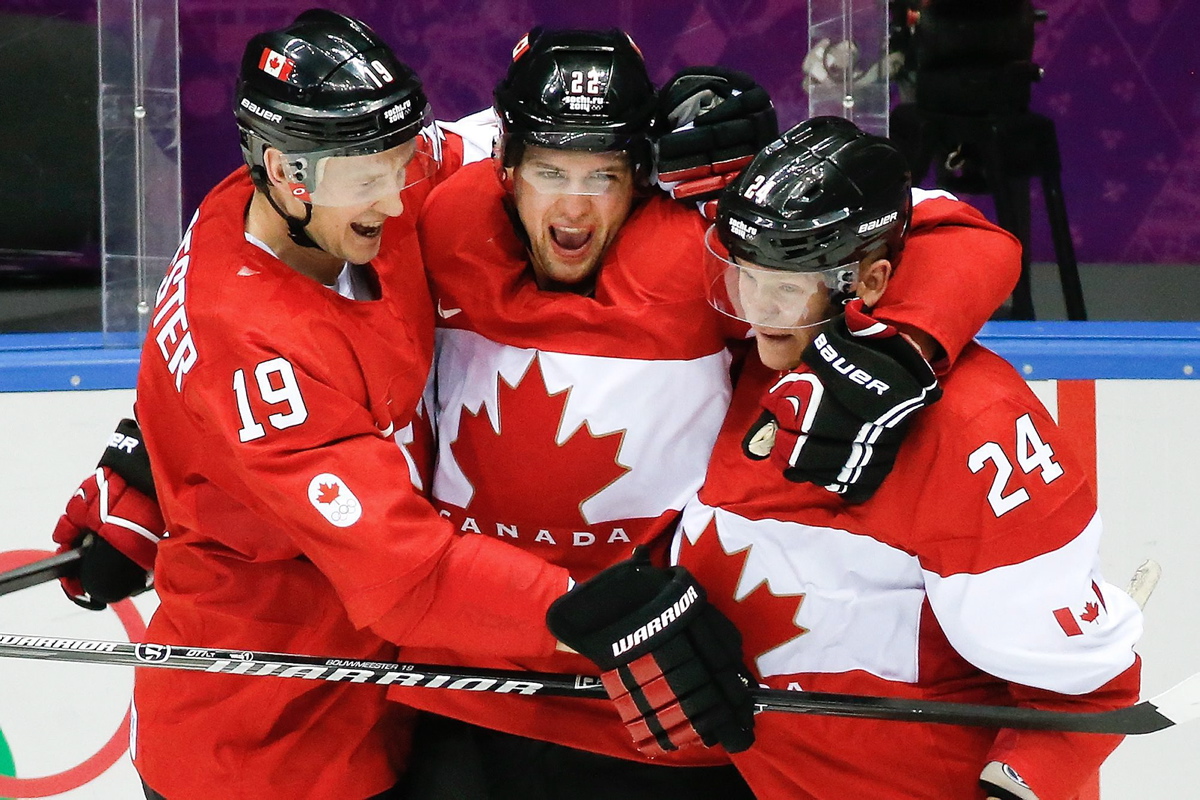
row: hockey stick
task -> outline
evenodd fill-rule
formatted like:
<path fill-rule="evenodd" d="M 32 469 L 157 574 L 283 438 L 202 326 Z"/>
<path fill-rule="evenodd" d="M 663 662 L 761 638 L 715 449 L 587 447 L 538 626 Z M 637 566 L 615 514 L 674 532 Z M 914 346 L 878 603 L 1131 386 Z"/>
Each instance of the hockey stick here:
<path fill-rule="evenodd" d="M 36 561 L 0 574 L 0 595 L 6 594 L 63 577 L 70 577 L 78 573 L 78 563 L 81 557 L 81 550 L 73 549 L 60 554 Z"/>
<path fill-rule="evenodd" d="M 1161 576 L 1161 566 L 1154 559 L 1147 559 L 1137 569 L 1132 577 L 1125 591 L 1136 602 L 1140 609 L 1144 608 L 1151 594 L 1154 590 Z"/>
<path fill-rule="evenodd" d="M 133 643 L 0 634 L 0 657 L 23 658 L 178 669 L 210 673 L 461 690 L 522 695 L 541 695 L 607 699 L 598 677 L 369 661 L 263 652 L 226 650 L 146 643 Z M 914 722 L 1111 734 L 1142 734 L 1164 729 L 1200 717 L 1200 673 L 1157 697 L 1126 708 L 1102 712 L 1070 712 L 937 701 L 765 689 L 754 690 L 756 710 Z"/>

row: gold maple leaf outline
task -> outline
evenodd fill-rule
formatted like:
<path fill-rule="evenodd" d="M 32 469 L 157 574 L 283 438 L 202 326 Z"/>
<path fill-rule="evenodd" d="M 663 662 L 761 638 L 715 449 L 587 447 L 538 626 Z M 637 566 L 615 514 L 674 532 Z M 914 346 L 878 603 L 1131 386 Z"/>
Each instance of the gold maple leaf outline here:
<path fill-rule="evenodd" d="M 586 418 L 564 438 L 562 434 L 563 422 L 573 387 L 569 386 L 556 392 L 551 392 L 546 385 L 545 373 L 541 365 L 541 351 L 536 351 L 517 379 L 511 383 L 497 370 L 496 413 L 496 427 L 492 427 L 490 416 L 487 420 L 488 426 L 497 437 L 503 437 L 502 403 L 501 396 L 503 392 L 501 385 L 511 392 L 516 392 L 523 383 L 536 363 L 541 381 L 541 387 L 549 400 L 565 395 L 561 403 L 561 409 L 553 440 L 556 447 L 565 447 L 582 429 L 591 440 L 597 441 L 614 436 L 619 437 L 614 450 L 613 463 L 620 469 L 620 473 L 581 500 L 576 507 L 581 519 L 588 520 L 581 507 L 633 470 L 632 467 L 620 462 L 619 456 L 628 428 L 623 428 L 600 435 L 594 434 Z M 480 403 L 478 411 L 473 412 L 465 404 L 461 405 L 460 417 L 466 415 L 477 420 L 489 406 L 489 402 L 485 400 Z M 472 501 L 477 489 L 460 462 L 459 467 L 472 487 Z M 459 441 L 457 437 L 449 443 L 450 450 Z M 458 427 L 461 433 L 462 427 L 461 420 Z"/>

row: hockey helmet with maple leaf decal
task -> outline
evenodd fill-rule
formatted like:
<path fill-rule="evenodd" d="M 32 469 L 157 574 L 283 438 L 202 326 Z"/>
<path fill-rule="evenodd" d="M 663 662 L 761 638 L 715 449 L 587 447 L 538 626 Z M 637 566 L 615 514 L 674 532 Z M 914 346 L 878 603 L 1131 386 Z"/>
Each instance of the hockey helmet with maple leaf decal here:
<path fill-rule="evenodd" d="M 322 8 L 304 12 L 288 27 L 259 34 L 250 40 L 243 55 L 235 96 L 235 108 L 244 159 L 257 186 L 266 193 L 269 187 L 265 157 L 268 147 L 284 153 L 285 172 L 292 194 L 309 205 L 348 206 L 371 202 L 430 176 L 437 165 L 420 150 L 398 164 L 377 155 L 415 140 L 428 117 L 428 104 L 419 77 L 364 23 Z M 315 246 L 301 234 L 299 244 Z"/>

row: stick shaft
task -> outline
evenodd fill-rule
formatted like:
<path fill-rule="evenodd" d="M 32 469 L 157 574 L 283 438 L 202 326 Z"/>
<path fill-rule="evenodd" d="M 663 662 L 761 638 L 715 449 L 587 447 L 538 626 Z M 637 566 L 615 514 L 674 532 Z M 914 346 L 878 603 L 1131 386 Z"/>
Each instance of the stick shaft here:
<path fill-rule="evenodd" d="M 251 651 L 239 651 L 147 643 L 140 644 L 8 634 L 0 634 L 0 657 L 95 663 L 199 671 L 208 673 L 461 690 L 524 695 L 545 695 L 603 699 L 607 697 L 598 677 L 370 661 Z M 758 689 L 753 692 L 757 710 L 912 722 L 1102 733 L 1146 733 L 1175 724 L 1158 713 L 1154 704 L 1146 701 L 1132 707 L 1109 712 L 1077 713 L 1024 708 L 796 691 Z"/>
<path fill-rule="evenodd" d="M 274 677 L 341 682 L 457 689 L 530 695 L 534 694 L 602 698 L 607 697 L 598 678 L 572 675 L 439 666 L 419 664 L 368 661 L 266 652 L 240 651 L 147 643 L 132 643 L 7 634 L 0 634 L 0 657 L 4 657 L 173 669 L 255 677 Z"/>
<path fill-rule="evenodd" d="M 17 568 L 0 574 L 0 595 L 6 594 L 63 577 L 68 577 L 77 574 L 81 551 L 77 548 Z"/>

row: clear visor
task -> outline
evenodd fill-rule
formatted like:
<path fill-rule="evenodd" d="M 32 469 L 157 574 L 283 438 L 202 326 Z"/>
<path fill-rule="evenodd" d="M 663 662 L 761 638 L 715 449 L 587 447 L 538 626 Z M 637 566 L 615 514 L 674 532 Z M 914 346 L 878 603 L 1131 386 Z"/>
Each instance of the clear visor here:
<path fill-rule="evenodd" d="M 528 161 L 514 168 L 515 176 L 535 191 L 545 195 L 563 195 L 600 196 L 619 191 L 632 180 L 631 170 L 626 159 L 620 159 L 600 169 L 574 169 L 564 166 Z"/>
<path fill-rule="evenodd" d="M 718 238 L 715 225 L 709 228 L 705 236 L 708 302 L 720 312 L 758 328 L 778 330 L 797 330 L 820 325 L 842 311 L 840 303 L 835 302 L 852 291 L 857 278 L 858 264 L 842 265 L 819 271 L 799 272 L 758 266 L 746 261 L 731 259 Z"/>
<path fill-rule="evenodd" d="M 341 156 L 323 156 L 319 154 L 285 155 L 285 168 L 292 193 L 300 199 L 318 206 L 344 207 L 370 204 L 394 195 L 436 174 L 437 163 L 430 155 L 417 147 L 418 139 L 413 140 L 381 152 L 367 155 Z"/>

